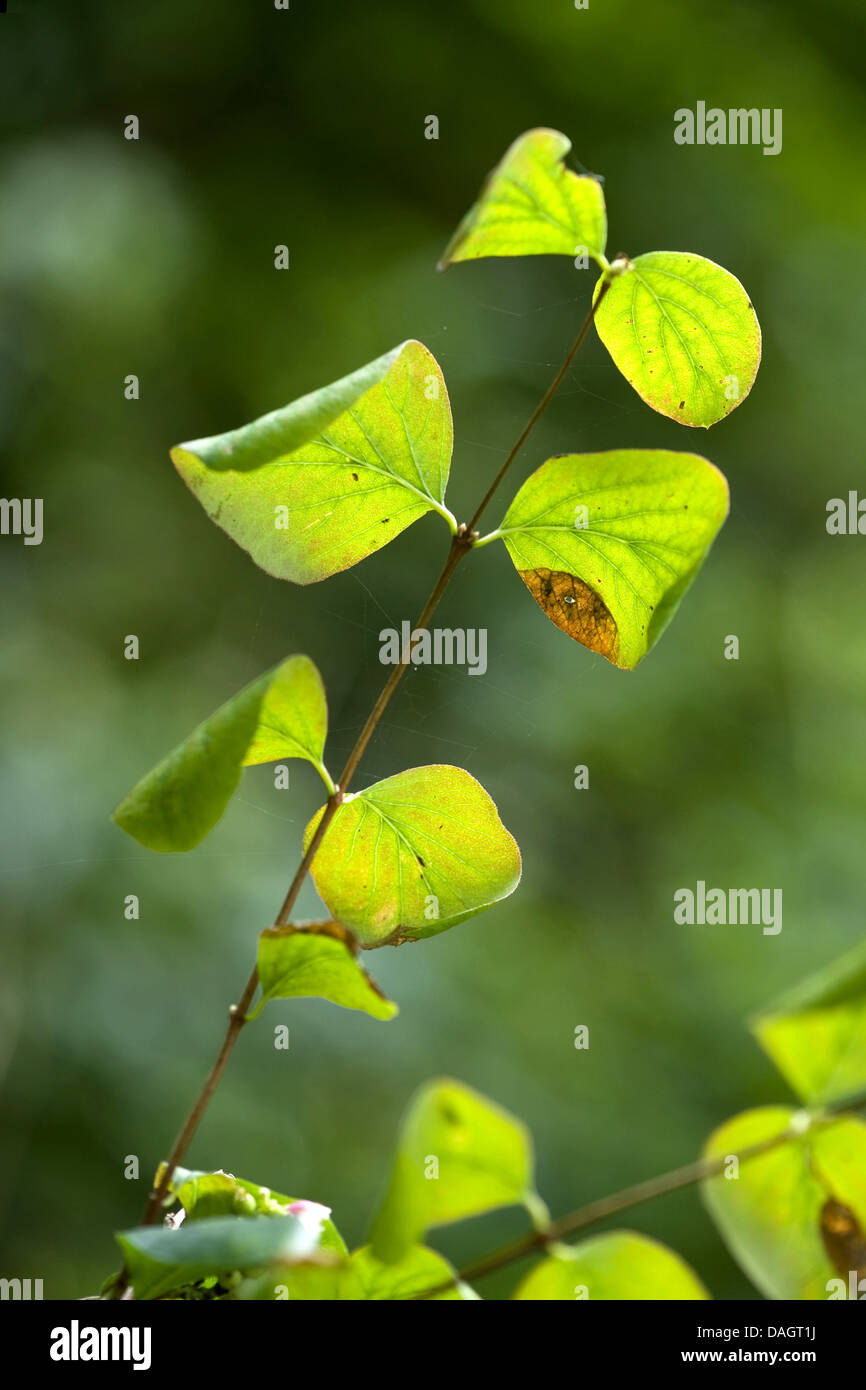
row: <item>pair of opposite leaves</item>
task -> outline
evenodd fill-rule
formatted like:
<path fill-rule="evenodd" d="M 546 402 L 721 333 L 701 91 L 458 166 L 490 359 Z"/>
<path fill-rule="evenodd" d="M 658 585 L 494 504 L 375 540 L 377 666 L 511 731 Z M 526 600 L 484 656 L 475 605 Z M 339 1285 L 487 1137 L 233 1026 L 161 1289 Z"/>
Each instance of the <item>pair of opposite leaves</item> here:
<path fill-rule="evenodd" d="M 179 472 L 211 518 L 272 575 L 304 584 L 326 578 L 375 552 L 425 513 L 435 510 L 455 531 L 456 522 L 445 502 L 453 439 L 451 412 L 442 371 L 426 347 L 411 339 L 350 375 L 236 430 L 179 446 L 171 454 Z M 702 257 L 673 252 L 652 253 L 612 267 L 605 257 L 606 217 L 601 184 L 594 178 L 575 174 L 562 164 L 571 143 L 557 131 L 529 131 L 510 148 L 458 230 L 441 265 L 484 256 L 587 252 L 602 269 L 595 296 L 607 285 L 595 319 L 600 335 L 622 373 L 652 408 L 687 425 L 708 427 L 728 414 L 751 389 L 760 359 L 760 330 L 748 296 L 733 275 Z M 728 489 L 722 473 L 696 454 L 656 450 L 619 450 L 549 459 L 520 488 L 497 532 L 533 597 L 557 626 L 622 669 L 632 669 L 663 632 L 728 513 Z"/>
<path fill-rule="evenodd" d="M 301 931 L 291 927 L 269 929 L 260 936 L 258 963 L 263 1005 L 269 998 L 316 995 L 388 1020 L 396 1011 L 355 963 L 354 950 L 429 937 L 477 914 L 514 892 L 522 872 L 519 851 L 486 790 L 466 770 L 442 764 L 405 770 L 342 800 L 313 859 L 312 876 L 333 920 Z M 320 674 L 310 658 L 296 654 L 248 685 L 211 715 L 134 787 L 114 811 L 114 822 L 145 846 L 158 851 L 186 851 L 200 843 L 222 816 L 245 767 L 286 758 L 307 760 L 317 769 L 331 794 L 335 787 L 323 760 L 327 728 L 326 696 Z M 308 848 L 324 806 L 305 829 L 304 848 Z"/>

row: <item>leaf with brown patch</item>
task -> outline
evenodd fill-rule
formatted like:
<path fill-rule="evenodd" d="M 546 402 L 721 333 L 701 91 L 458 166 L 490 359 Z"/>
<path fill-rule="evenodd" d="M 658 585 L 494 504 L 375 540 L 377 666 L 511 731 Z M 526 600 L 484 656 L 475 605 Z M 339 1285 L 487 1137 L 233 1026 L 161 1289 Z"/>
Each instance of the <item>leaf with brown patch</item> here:
<path fill-rule="evenodd" d="M 722 474 L 706 460 L 695 454 L 656 450 L 619 450 L 596 454 L 564 455 L 549 459 L 523 483 L 494 537 L 502 536 L 513 563 L 541 608 L 561 630 L 622 669 L 632 670 L 660 637 L 699 569 L 728 511 L 728 487 Z"/>
<path fill-rule="evenodd" d="M 617 665 L 619 645 L 616 623 L 603 600 L 588 584 L 568 573 L 544 568 L 519 571 L 520 576 L 542 609 L 557 626 L 578 642 Z"/>
<path fill-rule="evenodd" d="M 866 1238 L 852 1210 L 834 1198 L 829 1198 L 822 1207 L 820 1220 L 821 1236 L 826 1251 L 835 1268 L 846 1280 L 852 1271 L 856 1272 L 858 1279 L 866 1277 Z"/>

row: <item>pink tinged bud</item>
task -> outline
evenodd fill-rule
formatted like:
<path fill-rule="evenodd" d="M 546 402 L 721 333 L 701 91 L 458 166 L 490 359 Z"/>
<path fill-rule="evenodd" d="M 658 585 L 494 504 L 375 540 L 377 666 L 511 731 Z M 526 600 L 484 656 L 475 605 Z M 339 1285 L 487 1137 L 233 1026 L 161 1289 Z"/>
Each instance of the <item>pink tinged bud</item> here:
<path fill-rule="evenodd" d="M 313 1201 L 302 1199 L 288 1204 L 286 1212 L 301 1222 L 308 1231 L 319 1231 L 331 1214 L 331 1208 Z"/>

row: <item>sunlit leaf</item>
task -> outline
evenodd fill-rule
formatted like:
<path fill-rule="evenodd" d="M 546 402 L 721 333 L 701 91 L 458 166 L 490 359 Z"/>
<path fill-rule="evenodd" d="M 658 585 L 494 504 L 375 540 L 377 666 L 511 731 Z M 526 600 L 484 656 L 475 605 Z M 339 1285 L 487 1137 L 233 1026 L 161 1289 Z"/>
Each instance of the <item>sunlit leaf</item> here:
<path fill-rule="evenodd" d="M 751 1021 L 752 1031 L 798 1095 L 809 1103 L 827 1103 L 866 1089 L 866 946 L 864 942 L 840 959 L 788 992 Z"/>
<path fill-rule="evenodd" d="M 428 1229 L 519 1202 L 536 1211 L 531 1137 L 521 1122 L 470 1088 L 446 1079 L 425 1084 L 414 1096 L 403 1119 L 388 1191 L 372 1231 L 371 1248 L 377 1258 L 390 1263 L 399 1262 Z"/>
<path fill-rule="evenodd" d="M 581 176 L 566 168 L 563 162 L 571 149 L 571 141 L 558 131 L 538 127 L 518 137 L 489 176 L 475 204 L 465 216 L 439 262 L 439 270 L 452 263 L 481 257 L 544 254 L 562 254 L 574 257 L 583 249 L 602 264 L 607 232 L 605 202 L 601 182 L 592 176 Z"/>
<path fill-rule="evenodd" d="M 514 1299 L 542 1301 L 555 1300 L 705 1300 L 710 1296 L 693 1270 L 671 1249 L 649 1238 L 630 1231 L 618 1231 L 591 1238 L 571 1247 L 560 1245 L 524 1278 L 513 1295 Z"/>
<path fill-rule="evenodd" d="M 230 433 L 188 443 L 171 450 L 176 467 L 209 516 L 269 574 L 303 584 L 320 580 L 371 555 L 429 510 L 440 512 L 454 530 L 454 520 L 444 503 L 452 446 L 452 419 L 444 380 L 436 360 L 422 344 L 409 340 L 350 376 Z"/>
<path fill-rule="evenodd" d="M 310 1258 L 318 1248 L 319 1236 L 308 1225 L 290 1216 L 274 1217 L 262 1216 L 243 1219 L 235 1217 L 218 1217 L 186 1223 L 176 1229 L 156 1226 L 143 1227 L 119 1233 L 116 1238 L 123 1252 L 129 1280 L 137 1299 L 153 1299 L 181 1286 L 215 1275 L 248 1271 L 270 1264 L 276 1260 L 301 1260 Z"/>
<path fill-rule="evenodd" d="M 725 417 L 747 396 L 755 380 L 761 356 L 761 332 L 755 312 L 743 286 L 729 271 L 700 256 L 677 252 L 654 252 L 634 258 L 631 269 L 613 279 L 594 317 L 600 337 L 625 378 L 653 409 L 686 425 L 708 427 Z"/>
<path fill-rule="evenodd" d="M 448 766 L 436 765 L 406 770 L 346 799 L 336 812 L 313 862 L 312 871 L 317 889 L 333 917 L 352 931 L 364 948 L 432 936 L 480 912 L 513 892 L 520 878 L 520 855 L 514 840 L 502 824 L 490 795 L 464 770 Z M 306 827 L 305 847 L 309 844 L 324 807 Z"/>
<path fill-rule="evenodd" d="M 558 456 L 547 461 L 521 486 L 499 529 L 515 567 L 547 616 L 571 637 L 624 669 L 632 669 L 659 638 L 696 574 L 728 512 L 728 491 L 724 476 L 705 459 L 690 453 L 649 450 L 620 450 L 606 453 Z"/>
<path fill-rule="evenodd" d="M 866 1223 L 866 1124 L 855 1118 L 840 1118 L 829 1124 L 814 1124 L 806 1133 L 736 1165 L 731 1157 L 790 1129 L 796 1113 L 786 1107 L 765 1107 L 740 1114 L 714 1132 L 703 1151 L 706 1157 L 727 1158 L 726 1175 L 711 1178 L 702 1185 L 705 1201 L 729 1249 L 757 1289 L 769 1299 L 818 1300 L 839 1296 L 837 1280 L 846 1281 L 850 1271 L 839 1268 L 839 1255 L 862 1244 Z"/>
<path fill-rule="evenodd" d="M 218 822 L 239 783 L 243 767 L 282 758 L 301 758 L 313 763 L 329 788 L 333 785 L 322 761 L 327 725 L 327 707 L 321 678 L 315 665 L 305 656 L 293 656 L 240 691 L 198 727 L 132 789 L 112 814 L 115 824 L 149 848 L 162 851 L 186 851 L 198 844 Z"/>
<path fill-rule="evenodd" d="M 398 1013 L 397 1005 L 385 998 L 367 973 L 358 963 L 350 947 L 341 937 L 341 930 L 336 922 L 305 924 L 303 929 L 287 926 L 266 929 L 259 938 L 258 969 L 259 981 L 263 992 L 262 999 L 249 1018 L 254 1018 L 268 1000 L 276 998 L 319 997 L 344 1007 L 363 1011 L 380 1020 L 389 1020 Z"/>

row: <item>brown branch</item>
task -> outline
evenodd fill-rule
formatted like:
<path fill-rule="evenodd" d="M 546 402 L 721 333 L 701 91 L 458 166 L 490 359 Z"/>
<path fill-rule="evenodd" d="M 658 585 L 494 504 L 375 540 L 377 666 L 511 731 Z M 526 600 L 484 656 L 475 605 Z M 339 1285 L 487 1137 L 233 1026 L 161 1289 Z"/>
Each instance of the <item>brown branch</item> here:
<path fill-rule="evenodd" d="M 413 1297 L 425 1300 L 454 1288 L 457 1283 L 478 1280 L 589 1226 L 654 1198 L 678 1191 L 721 1174 L 733 1157 L 744 1163 L 833 1123 L 846 1114 L 855 1112 L 866 1106 L 866 1092 L 836 1106 L 829 1107 L 812 1121 L 806 1132 L 794 1122 L 780 1133 L 745 1148 L 738 1154 L 703 1159 L 636 1184 L 594 1201 L 550 1223 L 542 1229 L 529 1232 L 508 1245 L 468 1266 L 452 1279 Z"/>
<path fill-rule="evenodd" d="M 532 414 L 479 505 L 468 526 L 469 531 L 474 531 L 482 515 L 515 458 L 537 422 L 557 391 L 583 343 L 599 307 L 610 287 L 611 279 L 605 277 L 602 281 L 600 290 L 583 323 L 573 344 L 560 369 Z"/>
<path fill-rule="evenodd" d="M 589 311 L 564 361 L 511 450 L 468 525 L 461 525 L 453 537 L 443 569 L 415 625 L 416 632 L 426 628 L 462 558 L 470 551 L 476 538 L 475 526 L 503 479 L 509 467 L 558 389 L 582 344 L 598 307 L 609 287 L 609 280 L 605 278 L 595 302 Z M 254 967 L 237 1005 L 231 1006 L 227 1030 L 213 1067 L 176 1140 L 156 1186 L 150 1194 L 143 1218 L 145 1226 L 154 1222 L 169 1191 L 174 1171 L 184 1157 L 225 1069 L 246 1019 L 258 982 L 257 971 Z M 393 668 L 364 725 L 342 771 L 336 791 L 330 796 L 313 837 L 296 872 L 276 919 L 276 925 L 286 925 L 316 853 L 355 773 L 363 755 L 409 663 L 404 661 Z M 115 1296 L 119 1296 L 125 1286 L 125 1275 L 123 1271 L 117 1283 Z"/>

